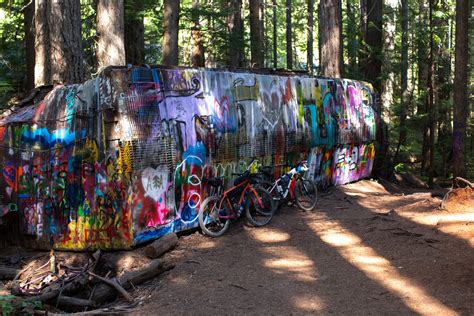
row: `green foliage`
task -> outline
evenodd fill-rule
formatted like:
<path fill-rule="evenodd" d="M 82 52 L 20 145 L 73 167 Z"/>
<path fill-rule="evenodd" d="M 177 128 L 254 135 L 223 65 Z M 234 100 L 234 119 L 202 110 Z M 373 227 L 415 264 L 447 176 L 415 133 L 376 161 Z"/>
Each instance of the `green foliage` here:
<path fill-rule="evenodd" d="M 24 38 L 23 15 L 20 11 L 23 6 L 23 1 L 17 0 L 0 0 L 0 108 L 7 107 L 9 99 L 16 93 L 23 90 L 23 83 L 25 79 L 26 68 L 25 64 L 25 52 L 23 44 Z"/>
<path fill-rule="evenodd" d="M 406 165 L 403 163 L 400 163 L 396 164 L 394 168 L 397 173 L 403 174 L 406 170 Z"/>
<path fill-rule="evenodd" d="M 23 315 L 33 315 L 36 309 L 42 308 L 42 303 L 39 301 L 25 301 L 19 298 L 12 295 L 8 295 L 6 296 L 0 296 L 0 312 L 1 316 L 22 314 Z"/>
<path fill-rule="evenodd" d="M 82 35 L 82 43 L 85 65 L 86 63 L 86 77 L 91 77 L 96 71 L 97 66 L 95 50 L 96 50 L 96 19 L 95 4 L 95 0 L 80 0 L 81 4 Z"/>
<path fill-rule="evenodd" d="M 433 9 L 433 30 L 428 27 L 429 0 L 408 0 L 408 88 L 406 92 L 408 103 L 406 127 L 407 139 L 400 147 L 399 161 L 420 161 L 422 156 L 423 130 L 428 121 L 428 116 L 425 112 L 427 94 L 426 79 L 421 72 L 427 67 L 431 37 L 435 48 L 435 92 L 440 94 L 435 95 L 439 134 L 436 139 L 436 164 L 438 171 L 441 167 L 440 159 L 451 159 L 443 153 L 451 149 L 452 115 L 452 85 L 454 53 L 454 30 L 455 0 L 435 1 Z M 205 53 L 206 65 L 212 67 L 226 67 L 229 52 L 241 47 L 244 51 L 244 65 L 249 66 L 250 48 L 249 4 L 247 0 L 243 1 L 241 16 L 244 24 L 243 32 L 234 38 L 229 33 L 227 22 L 230 15 L 234 13 L 227 5 L 229 1 L 219 0 L 200 0 L 198 9 L 192 9 L 192 0 L 180 0 L 179 42 L 179 64 L 187 66 L 191 65 L 191 28 L 198 17 Z M 13 95 L 23 92 L 26 75 L 25 62 L 23 0 L 0 0 L 0 108 L 5 107 Z M 382 71 L 379 76 L 383 83 L 391 82 L 392 89 L 389 102 L 389 123 L 388 128 L 392 153 L 397 149 L 400 126 L 401 78 L 402 62 L 401 58 L 402 42 L 400 2 L 386 0 L 383 9 L 383 30 L 386 44 L 392 40 L 393 46 L 385 45 L 384 50 L 375 52 L 383 59 Z M 144 19 L 145 64 L 160 64 L 162 60 L 163 20 L 164 0 L 124 0 L 126 18 Z M 345 76 L 357 80 L 362 78 L 361 57 L 372 50 L 362 39 L 360 0 L 343 0 L 342 4 Z M 307 66 L 307 0 L 292 0 L 293 66 L 294 70 L 305 70 Z M 81 5 L 83 46 L 86 71 L 90 77 L 96 73 L 96 0 L 80 0 Z M 277 68 L 286 68 L 286 11 L 285 0 L 276 0 Z M 264 0 L 264 67 L 273 67 L 273 0 Z M 474 177 L 473 147 L 474 119 L 468 122 L 468 133 L 466 154 L 468 169 Z M 318 1 L 314 0 L 313 22 L 314 69 L 318 70 Z M 473 46 L 471 42 L 470 64 L 474 62 Z M 470 39 L 474 38 L 474 28 L 471 22 Z M 349 57 L 355 57 L 355 62 L 349 68 Z M 474 78 L 471 71 L 470 84 L 474 90 Z M 470 93 L 471 109 L 474 98 Z M 348 16 L 348 6 L 353 14 Z M 393 34 L 387 31 L 393 26 Z M 403 163 L 396 168 L 404 168 Z M 443 92 L 445 97 L 439 97 Z"/>

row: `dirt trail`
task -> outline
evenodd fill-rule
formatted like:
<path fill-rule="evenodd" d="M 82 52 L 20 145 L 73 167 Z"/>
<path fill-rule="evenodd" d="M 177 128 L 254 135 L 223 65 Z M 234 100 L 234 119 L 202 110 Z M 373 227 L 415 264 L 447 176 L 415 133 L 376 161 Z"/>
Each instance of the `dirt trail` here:
<path fill-rule="evenodd" d="M 176 262 L 176 268 L 161 277 L 145 302 L 136 312 L 140 314 L 206 314 L 210 313 L 243 314 L 333 313 L 338 314 L 474 314 L 474 209 L 464 212 L 452 213 L 438 210 L 441 199 L 426 191 L 403 191 L 388 184 L 382 185 L 373 181 L 362 181 L 357 183 L 330 189 L 329 193 L 323 193 L 315 212 L 301 212 L 290 206 L 281 209 L 270 225 L 259 229 L 248 227 L 242 221 L 233 225 L 225 236 L 215 240 L 197 233 L 182 237 L 178 249 L 168 254 L 166 258 Z"/>

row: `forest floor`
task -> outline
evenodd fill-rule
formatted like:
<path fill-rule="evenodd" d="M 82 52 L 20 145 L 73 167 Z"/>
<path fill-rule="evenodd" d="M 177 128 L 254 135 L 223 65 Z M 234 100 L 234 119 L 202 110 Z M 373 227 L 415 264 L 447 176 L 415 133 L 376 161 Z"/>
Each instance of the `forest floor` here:
<path fill-rule="evenodd" d="M 198 232 L 180 237 L 177 248 L 164 256 L 164 260 L 175 264 L 175 268 L 130 293 L 141 303 L 132 309 L 120 309 L 135 314 L 305 314 L 412 314 L 473 315 L 474 310 L 474 203 L 466 204 L 457 211 L 439 210 L 441 199 L 447 190 L 432 191 L 399 187 L 387 182 L 363 181 L 334 188 L 322 193 L 314 212 L 303 212 L 292 206 L 283 206 L 268 226 L 257 228 L 246 226 L 244 219 L 232 225 L 227 234 L 220 238 L 210 238 Z M 109 258 L 117 262 L 118 270 L 130 270 L 148 263 L 141 248 L 131 252 L 108 253 Z M 123 306 L 123 302 L 117 301 L 109 307 Z"/>
<path fill-rule="evenodd" d="M 389 183 L 366 180 L 334 188 L 322 193 L 315 212 L 302 212 L 289 205 L 280 209 L 269 226 L 258 228 L 249 227 L 242 221 L 233 225 L 227 234 L 215 240 L 198 233 L 182 237 L 176 250 L 166 255 L 167 259 L 176 262 L 176 267 L 160 278 L 159 285 L 149 296 L 145 304 L 135 311 L 141 314 L 151 314 L 158 311 L 162 314 L 300 314 L 311 313 L 334 314 L 474 314 L 474 207 L 455 212 L 438 210 L 444 191 L 402 189 Z"/>

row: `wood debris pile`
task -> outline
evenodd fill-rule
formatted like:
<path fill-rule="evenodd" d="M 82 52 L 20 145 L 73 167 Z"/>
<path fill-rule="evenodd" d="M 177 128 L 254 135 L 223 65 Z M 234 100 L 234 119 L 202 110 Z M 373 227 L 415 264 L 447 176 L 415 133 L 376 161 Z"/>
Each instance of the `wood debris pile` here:
<path fill-rule="evenodd" d="M 50 306 L 52 310 L 73 311 L 83 311 L 99 307 L 118 298 L 123 298 L 131 309 L 137 306 L 141 300 L 139 295 L 135 297 L 128 292 L 137 286 L 155 278 L 162 273 L 173 268 L 174 264 L 165 262 L 160 258 L 156 258 L 175 247 L 178 241 L 177 236 L 173 234 L 148 246 L 147 253 L 152 252 L 154 256 L 148 256 L 148 262 L 135 270 L 127 271 L 118 276 L 112 267 L 114 262 L 110 260 L 111 254 L 106 258 L 99 252 L 82 254 L 58 253 L 51 251 L 49 255 L 45 254 L 37 256 L 20 270 L 9 267 L 0 267 L 0 279 L 14 279 L 7 284 L 12 297 L 12 302 L 20 300 L 25 303 L 41 303 L 37 306 Z M 2 314 L 2 308 L 0 304 L 0 314 Z"/>

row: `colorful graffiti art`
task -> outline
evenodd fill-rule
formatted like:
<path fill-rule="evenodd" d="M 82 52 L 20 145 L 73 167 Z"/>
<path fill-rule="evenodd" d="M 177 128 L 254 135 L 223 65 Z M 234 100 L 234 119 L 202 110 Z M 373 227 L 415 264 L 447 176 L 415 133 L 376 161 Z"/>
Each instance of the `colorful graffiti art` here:
<path fill-rule="evenodd" d="M 308 176 L 323 186 L 338 185 L 370 176 L 377 146 L 375 140 L 380 120 L 375 110 L 375 98 L 370 84 L 351 80 L 275 75 L 198 69 L 134 68 L 108 68 L 95 79 L 79 85 L 57 86 L 38 104 L 22 108 L 0 120 L 0 169 L 0 216 L 15 212 L 20 214 L 23 233 L 35 236 L 55 248 L 80 250 L 88 248 L 119 249 L 157 238 L 165 234 L 197 227 L 197 211 L 208 190 L 202 181 L 203 177 L 221 175 L 230 183 L 233 173 L 245 169 L 249 161 L 255 157 L 264 164 L 291 164 L 303 159 L 309 159 Z"/>

